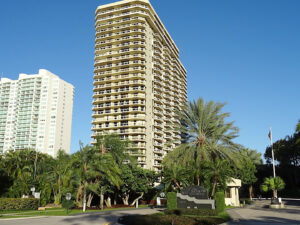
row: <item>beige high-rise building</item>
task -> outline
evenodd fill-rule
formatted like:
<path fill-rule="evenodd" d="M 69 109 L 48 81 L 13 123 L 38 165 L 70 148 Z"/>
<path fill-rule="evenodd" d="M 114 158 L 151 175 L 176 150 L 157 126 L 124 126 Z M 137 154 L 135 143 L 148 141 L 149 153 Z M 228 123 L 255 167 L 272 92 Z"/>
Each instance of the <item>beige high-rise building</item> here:
<path fill-rule="evenodd" d="M 180 144 L 180 133 L 177 128 L 179 123 L 176 111 L 180 109 L 187 100 L 186 83 L 186 71 L 179 59 L 179 51 L 166 29 L 148 0 L 124 0 L 115 3 L 99 6 L 96 11 L 95 26 L 96 30 L 95 43 L 93 114 L 92 138 L 99 134 L 115 133 L 120 135 L 122 139 L 128 138 L 134 143 L 135 149 L 129 153 L 137 157 L 139 164 L 144 168 L 153 169 L 157 171 L 161 170 L 162 158 Z"/>

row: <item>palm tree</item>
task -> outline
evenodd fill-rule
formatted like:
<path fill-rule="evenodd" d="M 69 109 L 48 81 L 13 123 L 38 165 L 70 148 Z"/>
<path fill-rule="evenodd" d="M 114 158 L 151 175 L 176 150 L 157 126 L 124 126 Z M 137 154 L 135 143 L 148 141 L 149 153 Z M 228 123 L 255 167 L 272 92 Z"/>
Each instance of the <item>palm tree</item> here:
<path fill-rule="evenodd" d="M 217 185 L 223 190 L 225 190 L 227 185 L 227 182 L 231 180 L 231 177 L 232 171 L 230 167 L 230 163 L 227 160 L 223 159 L 217 159 L 215 160 L 206 162 L 207 170 L 206 176 L 209 177 L 212 184 L 211 195 L 212 197 L 216 193 Z"/>
<path fill-rule="evenodd" d="M 225 104 L 210 102 L 205 103 L 202 97 L 196 101 L 189 102 L 184 111 L 180 113 L 181 123 L 181 131 L 186 134 L 185 139 L 186 144 L 184 144 L 180 147 L 192 152 L 192 156 L 196 159 L 202 160 L 212 158 L 219 156 L 231 158 L 234 158 L 232 153 L 235 151 L 237 146 L 231 140 L 237 137 L 238 129 L 233 124 L 233 122 L 226 122 L 225 119 L 231 115 L 228 113 L 224 113 L 221 111 Z"/>
<path fill-rule="evenodd" d="M 93 158 L 93 154 L 92 149 L 90 146 L 84 146 L 80 143 L 80 150 L 74 154 L 72 156 L 72 166 L 75 170 L 76 168 L 76 173 L 78 178 L 77 183 L 78 181 L 78 187 L 77 191 L 76 198 L 77 205 L 82 206 L 82 202 L 83 204 L 83 208 L 85 212 L 86 203 L 87 189 L 87 188 L 89 180 L 89 174 L 87 174 L 93 172 L 89 170 L 91 169 L 91 163 Z"/>
<path fill-rule="evenodd" d="M 127 140 L 121 140 L 119 136 L 115 134 L 110 134 L 108 135 L 98 135 L 96 138 L 95 148 L 102 154 L 104 154 L 108 152 L 113 156 L 114 160 L 118 165 L 122 164 L 125 160 L 130 158 L 129 154 L 125 152 L 129 150 L 130 142 Z"/>
<path fill-rule="evenodd" d="M 54 203 L 57 205 L 61 203 L 61 198 L 63 193 L 64 183 L 68 182 L 68 179 L 71 179 L 71 175 L 70 171 L 71 169 L 70 156 L 63 151 L 64 150 L 59 150 L 56 158 L 51 164 L 51 169 L 48 174 L 48 178 L 50 182 L 50 185 L 52 188 L 53 193 L 54 197 Z"/>
<path fill-rule="evenodd" d="M 246 158 L 251 160 L 253 163 L 253 164 L 257 165 L 261 165 L 263 162 L 261 157 L 261 153 L 258 152 L 254 150 L 248 149 L 250 148 L 245 148 L 241 146 L 241 148 L 240 152 L 239 152 L 242 157 L 242 158 Z"/>
<path fill-rule="evenodd" d="M 298 120 L 298 122 L 296 126 L 296 132 L 300 132 L 300 120 Z"/>
<path fill-rule="evenodd" d="M 184 110 L 179 113 L 181 121 L 181 132 L 183 133 L 182 138 L 183 144 L 167 155 L 164 161 L 165 167 L 170 168 L 177 163 L 185 167 L 197 165 L 209 160 L 215 160 L 218 158 L 230 159 L 233 163 L 238 164 L 239 161 L 237 156 L 238 146 L 232 141 L 238 135 L 238 128 L 234 126 L 234 122 L 227 122 L 227 118 L 231 115 L 228 113 L 223 113 L 222 110 L 225 104 L 217 103 L 210 101 L 206 103 L 201 98 L 196 101 L 188 102 Z M 199 176 L 196 178 L 197 184 L 200 184 Z"/>
<path fill-rule="evenodd" d="M 163 181 L 165 183 L 166 189 L 167 189 L 174 186 L 177 191 L 180 191 L 181 188 L 186 186 L 191 183 L 191 180 L 190 171 L 189 171 L 180 165 L 175 165 L 171 168 L 165 169 L 163 176 L 164 176 Z"/>
<path fill-rule="evenodd" d="M 265 178 L 264 182 L 261 186 L 261 190 L 264 192 L 273 191 L 273 197 L 276 198 L 278 197 L 277 194 L 278 191 L 283 190 L 285 186 L 285 182 L 279 177 L 268 177 L 270 178 Z"/>
<path fill-rule="evenodd" d="M 107 181 L 108 182 L 112 185 L 117 187 L 118 189 L 120 186 L 121 182 L 120 175 L 121 173 L 119 168 L 117 164 L 114 160 L 114 158 L 112 154 L 108 152 L 104 154 L 96 152 L 93 157 L 94 157 L 91 163 L 91 169 L 89 173 L 90 177 L 90 182 L 88 186 L 92 192 L 100 196 L 100 208 L 103 209 L 104 195 L 103 186 L 103 182 Z M 110 201 L 110 197 L 108 201 L 108 206 L 112 205 L 111 204 Z"/>

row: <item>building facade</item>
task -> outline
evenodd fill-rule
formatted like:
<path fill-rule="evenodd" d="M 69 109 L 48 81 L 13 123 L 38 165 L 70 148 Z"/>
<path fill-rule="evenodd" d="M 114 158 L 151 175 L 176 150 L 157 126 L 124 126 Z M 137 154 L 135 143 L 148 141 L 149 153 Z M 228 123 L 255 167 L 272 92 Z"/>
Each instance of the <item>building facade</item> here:
<path fill-rule="evenodd" d="M 95 27 L 96 31 L 95 42 L 94 79 L 92 137 L 101 134 L 115 133 L 120 135 L 122 139 L 127 138 L 133 142 L 135 150 L 130 150 L 130 154 L 136 156 L 140 165 L 144 168 L 153 169 L 157 171 L 161 170 L 161 163 L 164 156 L 180 144 L 179 122 L 176 111 L 181 109 L 187 99 L 186 84 L 186 71 L 179 59 L 179 51 L 172 39 L 148 0 L 125 0 L 114 3 L 100 6 L 96 9 Z"/>
<path fill-rule="evenodd" d="M 35 149 L 43 153 L 46 153 L 55 157 L 58 150 L 62 149 L 68 153 L 70 152 L 71 133 L 73 102 L 74 87 L 70 84 L 62 80 L 57 76 L 47 70 L 41 69 L 38 74 L 30 75 L 24 74 L 20 74 L 18 80 L 11 80 L 7 78 L 1 78 L 0 85 L 0 154 L 10 150 Z"/>

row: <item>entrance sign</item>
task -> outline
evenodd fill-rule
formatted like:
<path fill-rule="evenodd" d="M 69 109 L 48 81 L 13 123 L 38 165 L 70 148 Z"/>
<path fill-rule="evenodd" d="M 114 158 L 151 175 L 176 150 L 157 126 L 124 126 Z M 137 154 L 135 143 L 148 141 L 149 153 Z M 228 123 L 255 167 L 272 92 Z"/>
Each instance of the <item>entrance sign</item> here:
<path fill-rule="evenodd" d="M 215 209 L 215 201 L 208 198 L 207 190 L 203 187 L 199 186 L 191 186 L 185 188 L 180 192 L 182 193 L 177 193 L 177 207 L 180 208 L 204 208 Z"/>

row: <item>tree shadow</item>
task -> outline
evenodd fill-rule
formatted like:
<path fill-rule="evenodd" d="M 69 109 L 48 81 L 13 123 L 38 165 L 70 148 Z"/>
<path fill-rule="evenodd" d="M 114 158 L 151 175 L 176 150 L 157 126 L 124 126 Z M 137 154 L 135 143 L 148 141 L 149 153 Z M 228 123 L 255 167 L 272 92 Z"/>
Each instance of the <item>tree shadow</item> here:
<path fill-rule="evenodd" d="M 74 225 L 89 224 L 97 224 L 97 225 L 108 222 L 113 223 L 111 224 L 117 223 L 119 218 L 123 216 L 130 215 L 141 215 L 143 214 L 138 212 L 144 209 L 127 209 L 129 210 L 124 210 L 120 211 L 116 210 L 99 212 L 89 212 L 84 214 L 80 214 L 72 215 L 63 219 L 62 221 L 66 224 Z M 155 213 L 158 211 L 162 211 L 160 210 L 156 210 L 152 212 Z"/>
<path fill-rule="evenodd" d="M 294 219 L 290 219 L 278 217 L 262 216 L 258 218 L 260 219 L 241 219 L 237 221 L 230 222 L 230 224 L 234 224 L 253 225 L 263 225 L 268 224 L 277 225 L 281 224 L 298 225 L 300 224 L 300 220 Z"/>

